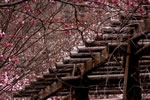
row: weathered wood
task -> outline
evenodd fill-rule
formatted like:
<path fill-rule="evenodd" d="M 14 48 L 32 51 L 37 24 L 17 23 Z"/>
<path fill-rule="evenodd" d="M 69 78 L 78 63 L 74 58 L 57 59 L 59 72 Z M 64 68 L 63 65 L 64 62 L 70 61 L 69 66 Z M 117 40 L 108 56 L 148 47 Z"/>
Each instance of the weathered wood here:
<path fill-rule="evenodd" d="M 115 34 L 105 34 L 98 36 L 97 36 L 95 40 L 98 41 L 107 40 L 127 40 L 127 38 L 131 35 L 127 34 L 117 34 L 113 33 Z M 106 42 L 107 42 L 108 41 L 106 41 Z"/>
<path fill-rule="evenodd" d="M 112 34 L 119 30 L 120 27 L 114 27 L 116 28 L 110 27 L 104 27 L 101 29 L 102 33 L 107 33 Z"/>
<path fill-rule="evenodd" d="M 77 53 L 71 52 L 70 57 L 73 58 L 95 58 L 100 55 L 100 52 L 93 52 L 89 53 L 91 52 L 85 53 Z"/>
<path fill-rule="evenodd" d="M 111 19 L 110 22 L 111 23 L 110 26 L 112 27 L 121 26 L 122 23 L 121 22 L 119 19 Z"/>
<path fill-rule="evenodd" d="M 102 80 L 108 80 L 106 79 L 113 80 L 111 79 L 117 80 L 117 78 L 119 83 L 119 80 L 123 79 L 124 74 L 111 74 L 109 75 L 88 75 L 89 82 L 90 81 L 93 83 L 92 81 L 98 81 L 96 82 L 100 81 L 99 82 L 101 81 L 102 83 Z M 62 83 L 53 83 L 47 87 L 48 88 L 43 90 L 43 91 L 41 90 L 42 91 L 40 95 L 44 95 L 42 94 L 46 93 L 50 95 L 53 95 L 57 91 L 63 87 L 58 85 L 62 85 Z M 80 80 L 80 76 L 69 76 L 65 77 L 61 77 L 61 79 L 65 82 L 69 82 L 74 81 L 80 84 L 79 82 Z M 29 90 L 23 90 L 23 92 L 20 92 L 20 97 L 23 96 L 21 97 L 26 96 L 30 96 L 30 94 L 32 94 L 37 93 L 35 92 L 40 90 L 36 89 L 38 90 L 35 89 L 37 88 L 31 88 L 34 89 L 36 90 L 31 90 L 27 91 Z M 150 81 L 150 73 L 141 73 L 140 76 L 143 80 L 149 79 Z M 150 87 L 150 84 L 142 83 L 143 89 L 148 88 Z M 110 82 L 112 83 L 107 83 L 108 85 L 111 84 L 111 85 L 114 83 Z M 118 84 L 115 85 L 115 84 L 112 86 L 118 86 Z M 147 90 L 146 90 L 147 92 L 149 91 Z M 56 89 L 53 88 L 55 87 Z M 50 90 L 52 91 L 47 91 Z M 17 93 L 16 96 L 17 98 Z M 46 94 L 45 96 L 47 96 Z M 105 84 L 104 85 L 105 87 Z"/>
<path fill-rule="evenodd" d="M 44 85 L 48 84 L 52 83 L 51 82 L 56 80 L 56 77 L 49 77 L 51 78 L 47 77 L 49 78 L 40 77 L 36 78 L 37 82 L 34 84 L 46 84 Z M 44 80 L 45 83 L 43 83 Z"/>
<path fill-rule="evenodd" d="M 54 74 L 56 73 L 48 73 L 50 72 L 43 74 L 43 77 L 47 78 L 45 77 L 50 78 L 52 77 L 53 78 L 57 76 L 60 77 L 70 75 L 70 73 L 60 73 Z"/>
<path fill-rule="evenodd" d="M 94 99 L 97 100 L 122 100 L 124 99 L 116 98 L 112 98 L 108 99 Z"/>
<path fill-rule="evenodd" d="M 122 34 L 130 32 L 133 27 L 132 28 L 130 27 L 124 27 L 119 26 L 115 27 L 103 27 L 102 29 L 102 33 L 105 34 L 111 34 L 109 35 L 113 34 L 111 35 L 116 34 L 122 33 L 120 34 Z"/>
<path fill-rule="evenodd" d="M 118 46 L 123 47 L 127 47 L 128 43 L 124 42 L 112 42 L 114 43 L 110 42 L 112 43 L 108 43 L 108 48 L 114 48 Z M 136 46 L 143 46 L 150 43 L 150 41 L 146 41 L 142 40 L 144 41 L 140 41 L 139 40 L 138 45 L 133 45 Z"/>
<path fill-rule="evenodd" d="M 98 36 L 96 40 L 101 40 L 99 41 L 93 41 L 90 43 L 85 43 L 85 46 L 78 46 L 78 52 L 74 53 L 71 53 L 70 58 L 66 59 L 62 63 L 56 64 L 56 68 L 54 73 L 46 73 L 41 77 L 37 78 L 37 80 L 30 83 L 30 85 L 25 87 L 25 89 L 19 94 L 26 96 L 34 96 L 34 94 L 38 94 L 39 98 L 34 100 L 46 100 L 49 96 L 60 95 L 69 95 L 69 88 L 66 87 L 66 84 L 73 87 L 72 89 L 73 95 L 70 96 L 70 99 L 83 100 L 88 100 L 88 92 L 93 95 L 95 92 L 95 89 L 90 89 L 84 87 L 97 84 L 99 87 L 95 93 L 105 95 L 106 94 L 122 94 L 121 90 L 117 88 L 111 88 L 118 85 L 118 83 L 122 85 L 124 76 L 122 68 L 122 59 L 116 60 L 111 59 L 112 56 L 109 51 L 112 51 L 121 44 L 126 50 L 128 43 L 126 43 L 128 37 L 131 37 L 131 34 L 125 34 L 136 29 L 134 36 L 141 31 L 149 29 L 149 22 L 144 22 L 141 17 L 141 15 L 135 14 L 129 14 L 129 16 L 125 16 L 122 22 L 118 20 L 111 20 L 111 25 L 115 27 L 105 27 L 101 30 L 104 34 L 102 36 Z M 132 52 L 128 52 L 127 55 L 126 67 L 129 67 L 129 72 L 126 72 L 127 77 L 125 77 L 125 81 L 126 91 L 123 93 L 126 93 L 127 99 L 140 100 L 141 97 L 139 96 L 141 92 L 140 88 L 134 88 L 134 84 L 135 85 L 144 89 L 142 92 L 145 93 L 150 93 L 150 85 L 146 83 L 150 82 L 150 76 L 149 78 L 150 73 L 146 73 L 150 68 L 144 65 L 150 65 L 150 58 L 145 56 L 141 58 L 138 63 L 138 59 L 131 54 L 133 52 L 137 50 L 131 50 Z M 141 34 L 130 39 L 134 43 L 139 45 L 135 46 L 141 47 L 146 44 L 150 43 L 149 39 L 150 37 L 149 33 L 145 32 Z M 134 22 L 134 20 L 130 21 L 128 25 L 121 29 L 121 23 L 128 19 L 132 19 L 137 17 L 139 20 Z M 139 49 L 138 53 L 146 50 Z M 139 82 L 139 78 L 141 78 L 141 87 Z M 135 45 L 130 46 L 134 49 Z M 123 34 L 115 34 L 121 32 Z M 140 31 L 139 26 L 142 26 Z M 136 96 L 137 94 L 139 97 L 137 99 Z M 134 58 L 133 62 L 130 61 Z M 104 87 L 107 85 L 109 88 Z M 146 40 L 140 40 L 144 38 Z M 149 47 L 147 51 L 149 53 Z M 137 66 L 141 66 L 138 69 Z M 76 75 L 75 72 L 79 72 Z M 67 89 L 61 89 L 65 87 Z M 114 34 L 109 34 L 113 32 Z M 99 84 L 100 82 L 103 84 Z M 121 57 L 123 56 L 119 55 Z M 83 86 L 83 88 L 80 87 Z M 147 21 L 149 20 L 144 20 Z"/>
<path fill-rule="evenodd" d="M 83 63 L 71 64 L 65 64 L 62 62 L 57 62 L 56 64 L 56 68 L 61 70 L 64 69 L 69 68 L 73 68 L 74 66 L 79 67 L 85 64 Z"/>
<path fill-rule="evenodd" d="M 124 100 L 121 98 L 110 98 L 108 99 L 93 99 L 96 100 Z M 143 97 L 142 100 L 150 100 L 150 98 L 148 97 Z"/>
<path fill-rule="evenodd" d="M 70 100 L 89 100 L 88 94 L 89 90 L 88 88 L 71 88 L 71 90 L 70 94 L 71 92 L 70 96 Z"/>
<path fill-rule="evenodd" d="M 92 60 L 92 58 L 64 58 L 64 62 L 63 60 L 64 64 L 72 64 L 81 63 L 85 63 L 90 60 Z"/>
<path fill-rule="evenodd" d="M 139 69 L 138 62 L 139 58 L 136 56 L 134 56 L 134 51 L 135 53 L 136 49 L 134 45 L 136 45 L 132 43 L 134 42 L 129 40 L 128 42 L 128 46 L 126 60 L 125 71 L 124 84 L 123 99 L 124 100 L 141 100 L 141 93 L 140 82 Z"/>
<path fill-rule="evenodd" d="M 127 47 L 128 43 L 124 42 L 120 42 L 116 43 L 115 42 L 113 43 L 108 43 L 108 47 L 107 48 L 109 49 L 109 53 L 112 53 L 115 49 L 117 52 L 117 50 L 121 50 L 125 51 Z M 143 49 L 140 50 L 143 50 L 145 48 L 145 50 L 149 51 L 148 50 L 150 47 L 150 44 L 149 46 L 148 48 L 148 43 L 149 45 L 150 43 L 150 41 L 144 41 L 146 42 L 142 41 L 139 41 L 137 45 L 134 44 L 133 46 L 136 47 L 142 47 Z M 147 46 L 145 46 L 143 45 L 147 45 Z M 146 53 L 148 52 L 143 52 Z M 122 49 L 120 49 L 120 48 L 121 48 Z M 143 47 L 143 46 L 144 46 L 144 47 Z"/>
<path fill-rule="evenodd" d="M 46 99 L 51 95 L 55 93 L 61 89 L 63 88 L 63 83 L 60 81 L 56 81 L 58 82 L 54 82 L 49 86 L 47 86 L 43 91 L 42 89 L 39 93 L 39 97 L 38 100 L 45 100 Z"/>
<path fill-rule="evenodd" d="M 93 58 L 70 58 L 68 59 L 64 59 L 64 63 L 69 63 L 73 64 L 74 62 L 74 64 L 79 63 L 86 63 L 84 65 L 80 65 L 80 69 L 79 67 L 80 71 L 79 74 L 80 72 L 82 76 L 85 72 L 86 72 L 92 68 L 93 68 L 94 64 L 99 62 L 96 62 L 96 59 L 94 63 L 92 59 Z"/>
<path fill-rule="evenodd" d="M 80 46 L 78 48 L 79 53 L 82 52 L 100 52 L 107 47 L 105 46 L 90 47 Z"/>
<path fill-rule="evenodd" d="M 99 63 L 100 63 L 100 52 L 90 52 L 88 53 L 71 53 L 70 56 L 72 58 L 92 58 L 93 62 L 93 65 L 95 65 Z"/>
<path fill-rule="evenodd" d="M 97 89 L 96 94 L 100 94 L 98 95 L 102 94 L 104 95 L 111 94 L 122 94 L 122 90 L 118 89 L 113 90 L 115 89 L 111 89 L 109 90 L 98 90 Z M 95 90 L 91 91 L 89 91 L 89 94 L 94 94 L 95 92 Z"/>
<path fill-rule="evenodd" d="M 94 71 L 89 75 L 96 75 L 109 74 L 123 74 L 124 72 L 121 68 L 120 70 L 110 71 L 112 70 L 100 71 Z"/>

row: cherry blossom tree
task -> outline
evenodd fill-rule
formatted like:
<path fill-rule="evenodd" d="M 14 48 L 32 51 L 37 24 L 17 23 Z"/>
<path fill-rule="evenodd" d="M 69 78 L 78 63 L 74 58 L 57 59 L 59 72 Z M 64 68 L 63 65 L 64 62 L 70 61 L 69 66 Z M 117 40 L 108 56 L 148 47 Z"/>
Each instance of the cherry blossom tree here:
<path fill-rule="evenodd" d="M 119 16 L 122 12 L 126 12 L 129 16 L 137 12 L 144 16 L 147 12 L 144 8 L 143 4 L 149 4 L 150 0 L 1 0 L 0 3 L 0 93 L 3 98 L 12 98 L 12 93 L 14 90 L 22 88 L 23 85 L 30 82 L 30 80 L 34 80 L 34 76 L 43 74 L 40 73 L 51 67 L 54 67 L 54 63 L 59 60 L 63 57 L 66 56 L 71 49 L 81 43 L 87 45 L 89 40 L 93 40 L 99 36 L 102 36 L 101 27 L 110 23 L 108 22 L 114 18 L 119 18 Z M 127 25 L 128 21 L 122 24 L 122 28 Z"/>

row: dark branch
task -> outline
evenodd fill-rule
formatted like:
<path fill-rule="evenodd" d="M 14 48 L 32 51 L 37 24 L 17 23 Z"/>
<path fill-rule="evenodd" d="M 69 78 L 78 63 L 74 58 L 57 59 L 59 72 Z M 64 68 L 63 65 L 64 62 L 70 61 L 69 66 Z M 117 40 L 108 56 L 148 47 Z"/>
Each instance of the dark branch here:
<path fill-rule="evenodd" d="M 134 55 L 136 56 L 140 56 L 149 52 L 150 52 L 149 49 L 150 51 L 150 44 L 148 44 L 146 45 L 137 51 L 136 51 Z"/>
<path fill-rule="evenodd" d="M 135 36 L 130 39 L 135 43 L 137 43 L 139 40 L 144 39 L 149 37 L 147 36 L 150 32 L 150 31 L 147 31 L 143 33 Z"/>
<path fill-rule="evenodd" d="M 8 7 L 17 5 L 22 3 L 26 1 L 30 1 L 28 0 L 21 0 L 14 2 L 10 3 L 6 3 L 0 4 L 0 7 Z"/>

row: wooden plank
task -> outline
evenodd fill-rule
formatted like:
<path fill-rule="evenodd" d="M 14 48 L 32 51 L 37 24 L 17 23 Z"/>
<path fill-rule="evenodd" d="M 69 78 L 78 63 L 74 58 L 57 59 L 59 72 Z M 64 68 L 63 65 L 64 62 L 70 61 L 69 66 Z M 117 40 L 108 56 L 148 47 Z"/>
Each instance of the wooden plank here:
<path fill-rule="evenodd" d="M 55 82 L 53 83 L 44 89 L 40 91 L 40 96 L 44 94 L 44 97 L 43 98 L 47 97 L 51 95 L 52 95 L 58 91 L 63 88 L 62 83 L 60 82 Z M 96 82 L 108 79 L 110 80 L 113 79 L 117 80 L 117 79 L 121 80 L 119 79 L 123 79 L 124 74 L 112 74 L 108 75 L 88 75 L 89 82 L 90 81 L 98 81 Z M 80 76 L 68 76 L 66 77 L 61 77 L 61 79 L 65 82 L 70 82 L 74 80 L 75 80 L 77 83 L 79 79 L 80 81 Z M 20 92 L 20 97 L 23 96 L 21 97 L 26 96 L 30 96 L 30 94 L 33 94 L 37 92 L 37 90 L 22 90 L 24 91 Z M 150 73 L 142 73 L 140 74 L 141 78 L 141 79 L 145 80 L 146 79 L 150 79 Z M 150 86 L 150 84 L 144 83 L 142 83 L 143 89 L 147 88 L 147 86 Z M 118 86 L 118 84 L 115 85 Z M 147 92 L 149 91 L 147 90 L 146 90 Z M 111 84 L 113 84 L 112 82 Z M 16 95 L 17 97 L 17 94 Z"/>
<path fill-rule="evenodd" d="M 132 43 L 134 42 L 129 40 L 128 42 L 128 46 L 126 60 L 125 71 L 124 84 L 123 99 L 124 100 L 141 100 L 141 90 L 140 85 L 141 87 L 140 76 L 139 65 L 138 60 L 139 62 L 139 58 L 138 56 L 134 56 L 134 52 L 136 52 L 137 48 L 134 46 L 138 44 L 134 43 Z"/>
<path fill-rule="evenodd" d="M 56 65 L 57 69 L 61 69 L 72 68 L 74 67 L 75 64 L 77 68 L 78 67 L 79 67 L 85 63 L 83 63 L 71 64 L 65 64 L 62 62 L 57 62 Z"/>
<path fill-rule="evenodd" d="M 113 98 L 109 99 L 93 99 L 96 100 L 122 100 L 124 99 L 116 98 Z"/>
<path fill-rule="evenodd" d="M 104 48 L 105 50 L 106 46 L 101 46 L 91 47 L 79 46 L 78 47 L 78 51 L 81 52 L 101 52 Z"/>
<path fill-rule="evenodd" d="M 63 83 L 60 81 L 56 81 L 58 82 L 54 82 L 49 86 L 48 86 L 44 89 L 39 92 L 39 100 L 45 100 L 46 99 L 51 95 L 55 93 L 63 88 Z"/>
<path fill-rule="evenodd" d="M 106 49 L 104 49 L 101 53 L 100 58 L 100 62 L 102 62 L 106 60 L 109 56 L 108 50 Z"/>
<path fill-rule="evenodd" d="M 100 52 L 95 52 L 81 53 L 77 53 L 71 52 L 70 55 L 71 58 L 94 58 L 98 55 L 100 55 Z"/>
<path fill-rule="evenodd" d="M 86 61 L 91 60 L 93 59 L 91 58 L 64 58 L 64 62 L 63 60 L 64 64 L 73 64 L 82 63 L 86 63 Z"/>
<path fill-rule="evenodd" d="M 92 81 L 92 80 L 96 80 L 99 81 L 97 80 L 111 79 L 123 79 L 124 75 L 125 74 L 110 74 L 106 75 L 88 75 L 87 78 Z M 64 81 L 66 81 L 79 80 L 80 78 L 80 76 L 67 76 L 66 77 L 62 77 L 60 78 Z M 145 78 L 150 79 L 149 75 L 150 77 L 150 73 L 140 73 L 140 77 L 142 78 L 146 77 L 144 78 L 147 79 Z"/>
<path fill-rule="evenodd" d="M 122 23 L 121 22 L 119 19 L 111 19 L 110 22 L 111 24 L 109 25 L 113 27 L 120 26 L 121 26 Z"/>
<path fill-rule="evenodd" d="M 70 73 L 60 73 L 54 74 L 56 73 L 48 73 L 50 72 L 43 74 L 43 77 L 48 78 L 53 78 L 57 76 L 60 77 L 70 75 Z"/>
<path fill-rule="evenodd" d="M 93 99 L 96 100 L 124 100 L 121 98 L 110 98 L 108 99 Z M 143 97 L 142 100 L 150 100 L 150 98 L 148 97 Z"/>
<path fill-rule="evenodd" d="M 126 34 L 102 34 L 104 35 L 97 36 L 95 40 L 96 41 L 98 41 L 107 40 L 106 42 L 106 44 L 108 40 L 111 40 L 115 40 L 113 41 L 120 40 L 125 40 L 123 39 L 127 40 L 128 37 L 132 35 Z"/>

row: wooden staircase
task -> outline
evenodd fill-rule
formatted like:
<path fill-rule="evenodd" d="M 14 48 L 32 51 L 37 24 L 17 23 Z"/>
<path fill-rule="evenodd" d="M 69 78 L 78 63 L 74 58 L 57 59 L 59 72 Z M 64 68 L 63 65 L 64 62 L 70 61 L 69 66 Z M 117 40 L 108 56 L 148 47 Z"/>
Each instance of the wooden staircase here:
<path fill-rule="evenodd" d="M 148 18 L 144 18 L 137 14 L 130 16 L 130 20 L 127 25 L 123 25 L 128 18 L 123 13 L 120 19 L 114 19 L 110 20 L 110 26 L 104 27 L 102 29 L 102 35 L 97 37 L 94 41 L 87 41 L 86 45 L 78 46 L 78 51 L 72 51 L 69 57 L 64 58 L 62 62 L 56 62 L 56 69 L 50 69 L 49 72 L 45 72 L 42 76 L 36 78 L 36 81 L 33 81 L 23 89 L 14 94 L 15 97 L 29 97 L 33 100 L 44 100 L 50 97 L 55 96 L 60 96 L 64 97 L 64 100 L 75 100 L 73 98 L 76 100 L 87 100 L 87 95 L 108 95 L 123 94 L 124 88 L 124 81 L 126 65 L 126 58 L 128 54 L 127 50 L 129 47 L 129 41 L 135 42 L 135 49 L 139 50 L 145 46 L 150 44 L 150 31 L 144 34 L 144 30 L 148 31 L 148 26 L 144 26 Z M 139 66 L 139 70 L 140 76 L 139 74 L 141 84 L 140 87 L 142 94 L 150 94 L 150 71 L 149 73 L 150 67 L 150 47 L 142 53 L 140 53 Z M 150 98 L 142 97 L 142 100 L 150 100 Z M 78 95 L 83 98 L 73 97 Z M 106 99 L 95 99 L 96 100 L 108 100 Z M 123 99 L 113 99 L 115 100 L 121 100 Z"/>

